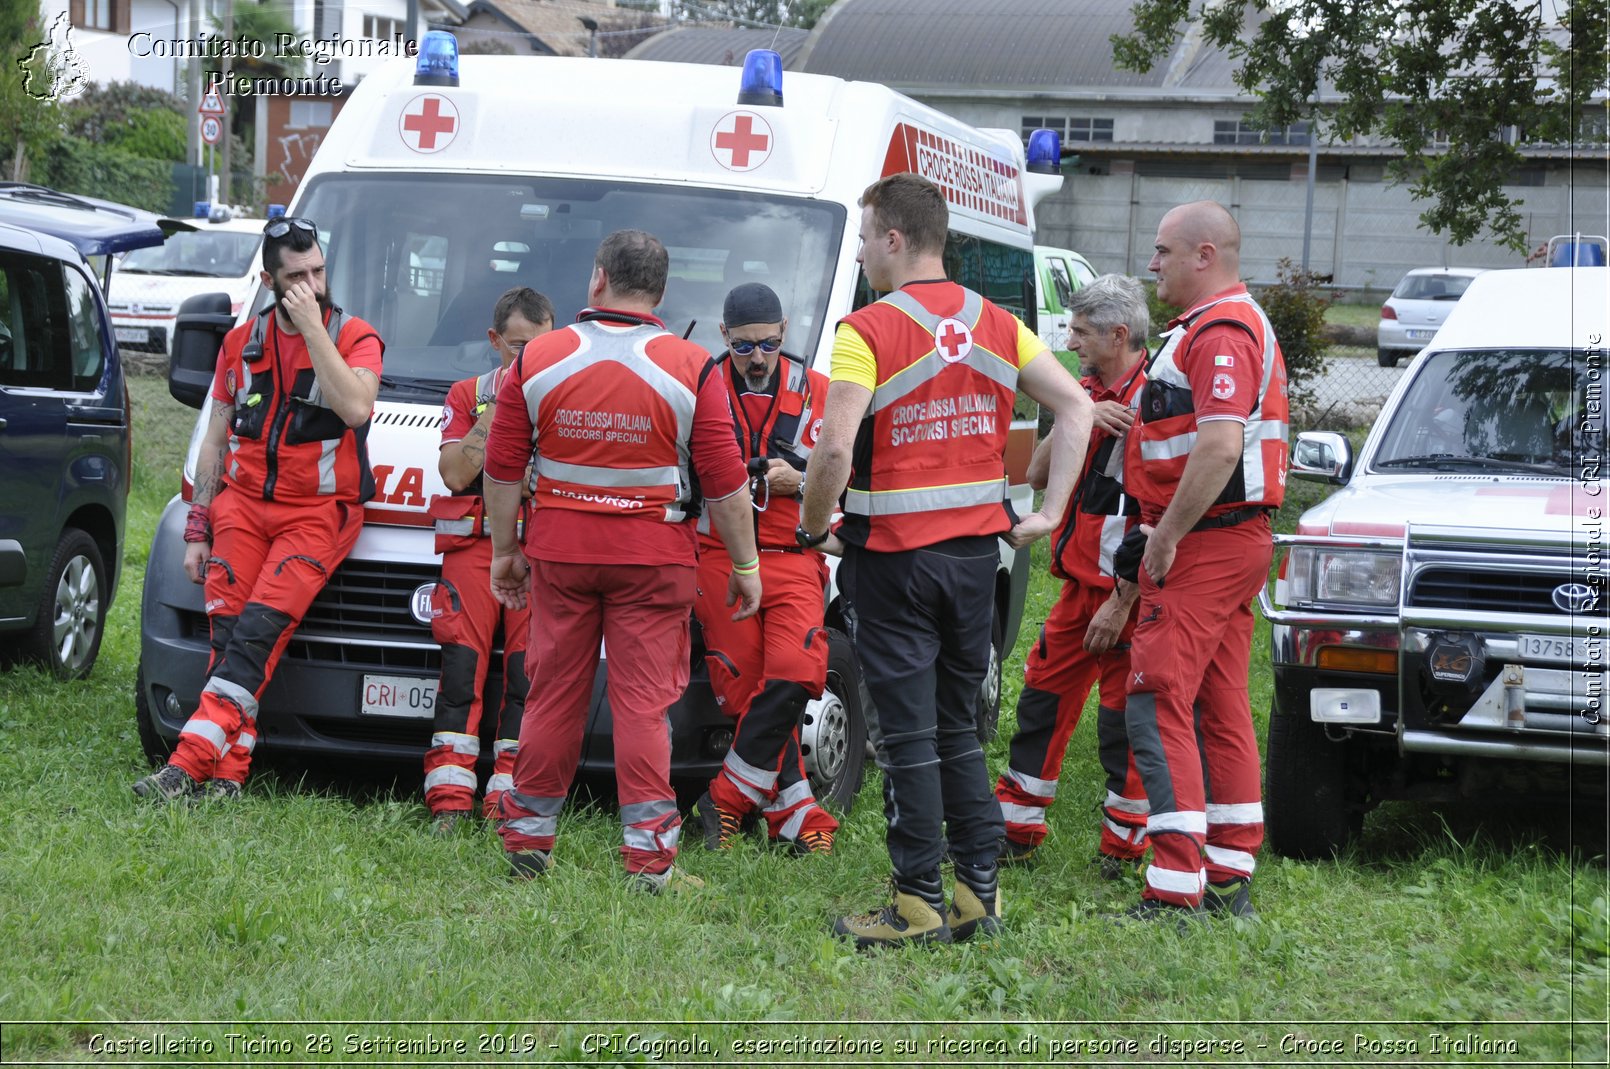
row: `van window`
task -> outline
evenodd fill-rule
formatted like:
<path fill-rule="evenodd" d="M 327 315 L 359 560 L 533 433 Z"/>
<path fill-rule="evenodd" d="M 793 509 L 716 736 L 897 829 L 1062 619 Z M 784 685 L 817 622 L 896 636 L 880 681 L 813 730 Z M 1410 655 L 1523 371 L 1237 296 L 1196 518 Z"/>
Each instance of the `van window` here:
<path fill-rule="evenodd" d="M 745 281 L 763 281 L 777 291 L 790 321 L 789 350 L 813 353 L 825 324 L 827 300 L 847 214 L 841 205 L 815 200 L 740 192 L 578 179 L 433 174 L 429 175 L 329 175 L 315 182 L 297 210 L 329 233 L 324 246 L 331 299 L 342 308 L 373 323 L 387 346 L 384 394 L 441 391 L 450 382 L 485 371 L 498 359 L 485 340 L 496 298 L 513 286 L 530 286 L 551 298 L 559 324 L 570 322 L 585 307 L 595 254 L 602 239 L 617 229 L 640 228 L 658 236 L 671 255 L 667 291 L 657 311 L 669 329 L 717 353 L 722 347 L 718 327 L 726 292 Z"/>
<path fill-rule="evenodd" d="M 67 388 L 76 392 L 93 392 L 99 384 L 105 364 L 105 351 L 102 325 L 92 283 L 72 267 L 63 264 L 61 269 L 65 282 L 67 306 L 66 330 L 69 353 L 70 381 Z"/>
<path fill-rule="evenodd" d="M 131 250 L 119 264 L 117 270 L 122 273 L 202 277 L 239 278 L 247 275 L 261 240 L 261 233 L 223 230 L 202 230 L 174 232 L 162 245 Z"/>
<path fill-rule="evenodd" d="M 1064 311 L 1071 305 L 1075 292 L 1067 262 L 1062 257 L 1048 257 L 1047 262 L 1057 301 Z"/>
<path fill-rule="evenodd" d="M 0 312 L 6 338 L 0 341 L 0 385 L 27 388 L 66 390 L 73 387 L 68 306 L 63 285 L 64 272 L 87 288 L 88 282 L 58 261 L 24 254 L 0 251 L 0 274 L 3 278 L 4 302 Z"/>

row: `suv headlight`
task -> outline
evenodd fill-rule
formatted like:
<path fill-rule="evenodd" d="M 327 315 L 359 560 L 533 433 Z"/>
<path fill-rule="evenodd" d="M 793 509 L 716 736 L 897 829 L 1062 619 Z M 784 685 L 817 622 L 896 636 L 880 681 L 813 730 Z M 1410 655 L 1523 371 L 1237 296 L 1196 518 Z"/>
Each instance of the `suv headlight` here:
<path fill-rule="evenodd" d="M 1401 572 L 1401 553 L 1376 551 L 1296 546 L 1291 549 L 1286 574 L 1288 599 L 1291 605 L 1336 604 L 1379 606 L 1396 605 L 1399 599 Z"/>

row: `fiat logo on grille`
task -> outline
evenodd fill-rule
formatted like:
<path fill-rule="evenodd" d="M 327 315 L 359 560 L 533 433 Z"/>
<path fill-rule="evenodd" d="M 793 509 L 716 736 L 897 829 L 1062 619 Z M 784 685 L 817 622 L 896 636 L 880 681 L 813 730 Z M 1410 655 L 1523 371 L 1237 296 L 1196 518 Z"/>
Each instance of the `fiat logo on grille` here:
<path fill-rule="evenodd" d="M 1565 583 L 1554 588 L 1551 596 L 1553 604 L 1563 612 L 1570 613 L 1580 613 L 1594 609 L 1599 597 L 1594 587 L 1581 583 Z"/>
<path fill-rule="evenodd" d="M 436 581 L 417 586 L 410 598 L 410 612 L 414 619 L 420 623 L 428 626 L 440 614 L 433 606 L 432 599 L 437 586 Z"/>

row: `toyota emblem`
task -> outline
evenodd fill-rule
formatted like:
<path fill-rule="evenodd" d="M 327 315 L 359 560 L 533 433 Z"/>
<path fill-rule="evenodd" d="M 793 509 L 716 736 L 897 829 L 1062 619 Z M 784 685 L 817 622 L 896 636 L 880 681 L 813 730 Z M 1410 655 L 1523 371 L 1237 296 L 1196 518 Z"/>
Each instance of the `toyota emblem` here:
<path fill-rule="evenodd" d="M 410 612 L 414 619 L 420 623 L 428 626 L 439 613 L 433 606 L 433 595 L 437 586 L 437 582 L 429 582 L 416 587 L 411 596 L 410 603 Z"/>
<path fill-rule="evenodd" d="M 1553 604 L 1563 612 L 1574 614 L 1590 611 L 1595 607 L 1598 600 L 1598 594 L 1594 587 L 1587 584 L 1574 582 L 1561 584 L 1553 589 L 1551 597 Z"/>

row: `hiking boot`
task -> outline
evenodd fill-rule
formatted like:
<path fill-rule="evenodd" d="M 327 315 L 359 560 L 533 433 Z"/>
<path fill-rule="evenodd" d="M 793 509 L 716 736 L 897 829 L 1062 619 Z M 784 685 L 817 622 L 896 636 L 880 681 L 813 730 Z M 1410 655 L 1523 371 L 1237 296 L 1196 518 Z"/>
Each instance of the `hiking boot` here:
<path fill-rule="evenodd" d="M 803 832 L 796 838 L 787 841 L 790 848 L 796 856 L 807 856 L 815 854 L 829 855 L 833 852 L 834 838 L 834 831 L 830 829 L 816 829 Z"/>
<path fill-rule="evenodd" d="M 446 810 L 433 814 L 431 832 L 434 837 L 446 837 L 451 835 L 462 826 L 468 823 L 471 818 L 471 810 Z"/>
<path fill-rule="evenodd" d="M 202 799 L 210 803 L 227 803 L 236 801 L 241 797 L 243 790 L 243 785 L 237 781 L 227 779 L 213 778 L 201 787 L 199 792 Z"/>
<path fill-rule="evenodd" d="M 946 943 L 952 942 L 952 933 L 945 917 L 941 883 L 936 879 L 923 882 L 922 893 L 904 889 L 896 882 L 892 903 L 870 913 L 837 918 L 832 929 L 836 935 L 853 940 L 857 949 L 906 944 Z"/>
<path fill-rule="evenodd" d="M 197 796 L 199 784 L 181 768 L 172 764 L 166 764 L 159 770 L 132 783 L 132 789 L 137 796 L 161 804 L 177 801 L 187 801 Z"/>
<path fill-rule="evenodd" d="M 1113 882 L 1125 880 L 1137 874 L 1141 864 L 1141 858 L 1125 858 L 1099 851 L 1094 861 L 1100 879 Z"/>
<path fill-rule="evenodd" d="M 511 866 L 511 876 L 520 879 L 531 879 L 541 876 L 552 867 L 551 851 L 532 850 L 534 851 L 512 852 L 506 855 Z"/>
<path fill-rule="evenodd" d="M 1172 925 L 1182 934 L 1191 931 L 1205 916 L 1202 910 L 1196 907 L 1181 906 L 1153 899 L 1144 899 L 1120 913 L 1106 914 L 1106 919 L 1117 925 L 1146 924 Z"/>
<path fill-rule="evenodd" d="M 627 888 L 654 895 L 687 893 L 702 890 L 706 885 L 703 880 L 673 866 L 661 873 L 635 872 L 626 873 Z"/>
<path fill-rule="evenodd" d="M 986 885 L 976 878 L 978 870 L 957 864 L 958 877 L 954 885 L 951 903 L 946 918 L 954 942 L 966 941 L 976 933 L 990 938 L 1003 931 L 1002 911 L 1003 903 L 997 880 L 993 869 Z M 969 870 L 967 876 L 963 875 L 964 868 Z"/>
<path fill-rule="evenodd" d="M 1008 838 L 1003 841 L 998 859 L 999 865 L 1012 866 L 1027 866 L 1031 864 L 1040 844 L 1027 844 Z"/>
<path fill-rule="evenodd" d="M 1202 907 L 1205 912 L 1215 916 L 1226 916 L 1256 920 L 1257 914 L 1250 901 L 1251 877 L 1245 877 L 1222 882 L 1209 882 L 1204 891 Z"/>
<path fill-rule="evenodd" d="M 743 816 L 737 812 L 718 806 L 708 789 L 696 803 L 696 810 L 702 829 L 706 848 L 710 850 L 721 850 L 730 849 L 742 834 Z"/>

